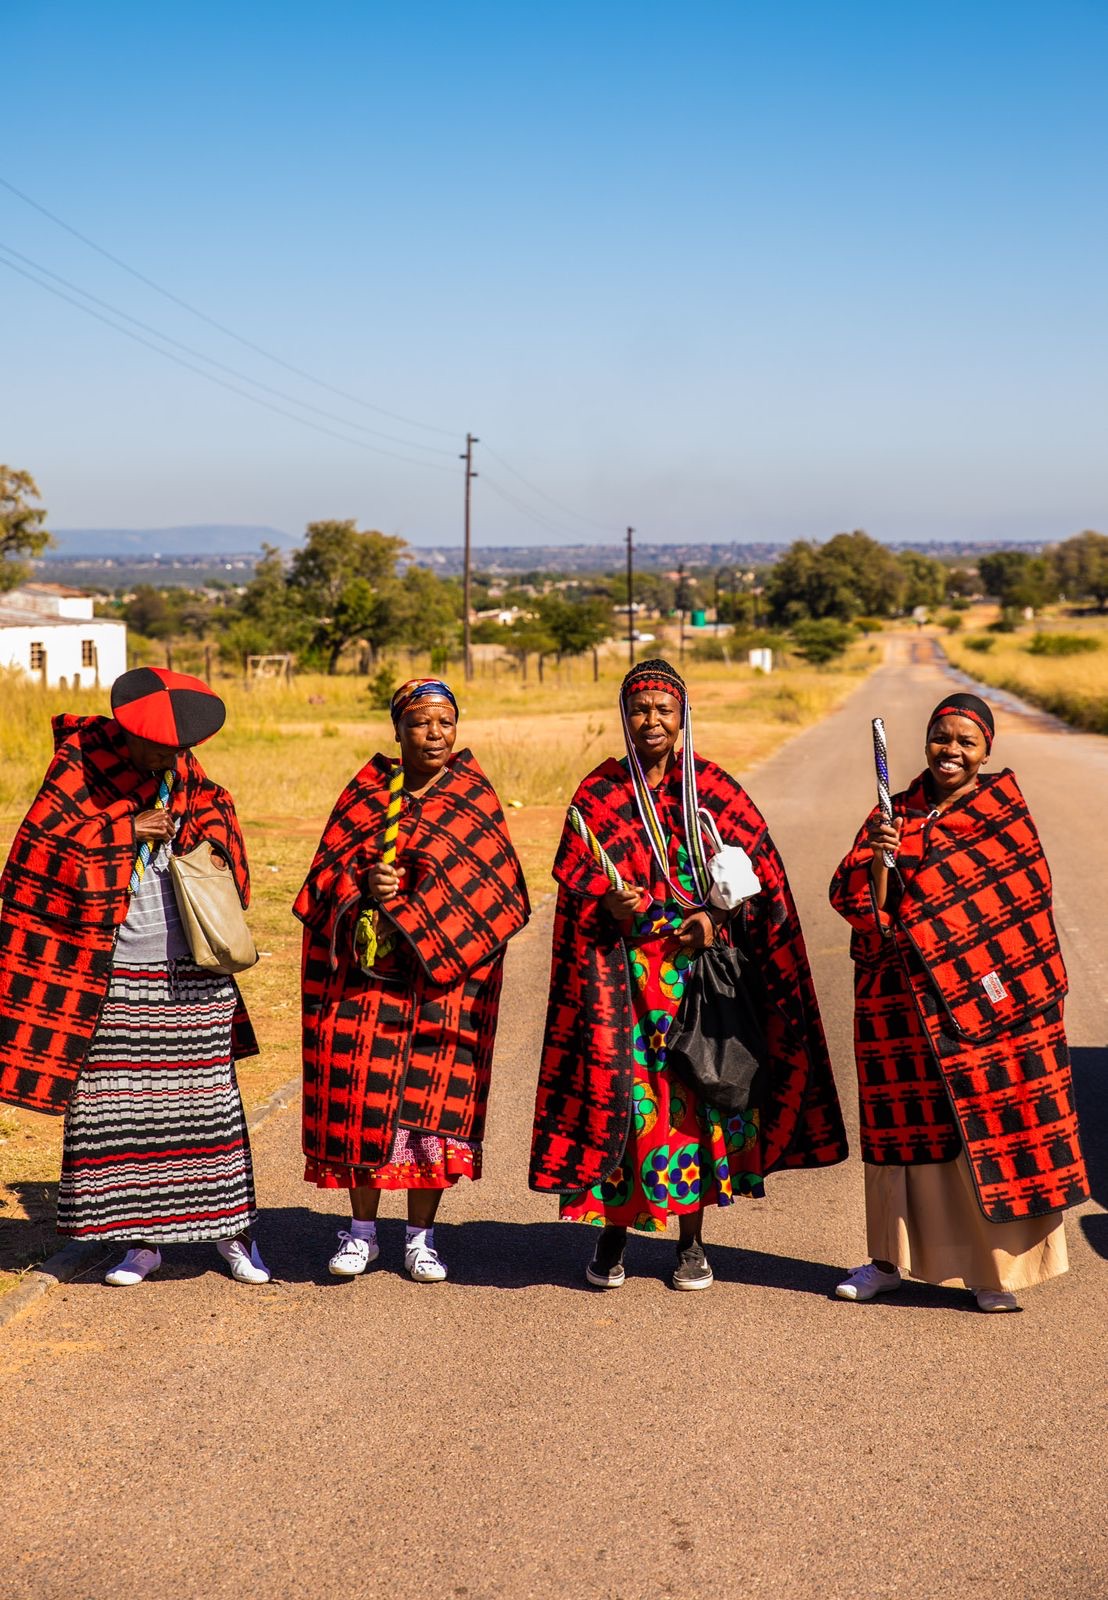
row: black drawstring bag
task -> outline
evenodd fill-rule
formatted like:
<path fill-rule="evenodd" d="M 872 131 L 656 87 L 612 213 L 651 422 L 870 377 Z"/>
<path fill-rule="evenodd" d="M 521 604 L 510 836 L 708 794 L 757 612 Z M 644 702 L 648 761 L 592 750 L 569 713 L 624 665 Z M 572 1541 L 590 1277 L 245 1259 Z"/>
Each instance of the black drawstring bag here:
<path fill-rule="evenodd" d="M 728 1113 L 747 1110 L 757 1099 L 755 1080 L 767 1061 L 767 1050 L 758 1007 L 742 972 L 747 963 L 738 948 L 717 941 L 698 954 L 693 965 L 687 970 L 683 994 L 672 1026 L 666 1040 L 666 1063 L 706 1104 Z"/>

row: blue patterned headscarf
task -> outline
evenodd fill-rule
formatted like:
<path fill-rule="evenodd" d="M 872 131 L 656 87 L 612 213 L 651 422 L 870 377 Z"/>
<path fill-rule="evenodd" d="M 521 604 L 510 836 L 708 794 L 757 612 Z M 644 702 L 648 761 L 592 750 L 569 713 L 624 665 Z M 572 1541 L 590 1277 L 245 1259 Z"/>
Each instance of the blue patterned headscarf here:
<path fill-rule="evenodd" d="M 418 700 L 429 697 L 446 699 L 453 707 L 457 716 L 458 706 L 454 694 L 444 681 L 434 678 L 417 678 L 404 683 L 395 691 L 390 704 L 390 713 L 394 727 L 398 727 L 403 715 Z"/>

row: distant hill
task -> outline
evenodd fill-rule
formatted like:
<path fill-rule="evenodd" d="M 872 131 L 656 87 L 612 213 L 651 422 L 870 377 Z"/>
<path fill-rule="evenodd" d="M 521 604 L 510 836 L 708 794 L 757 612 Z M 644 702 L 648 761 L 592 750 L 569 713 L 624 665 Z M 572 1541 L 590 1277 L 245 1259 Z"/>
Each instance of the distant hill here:
<path fill-rule="evenodd" d="M 296 546 L 300 538 L 270 526 L 213 524 L 144 529 L 92 528 L 51 529 L 55 542 L 48 555 L 59 560 L 78 561 L 102 558 L 152 559 L 179 556 L 216 556 L 258 554 L 264 542 L 286 549 Z"/>

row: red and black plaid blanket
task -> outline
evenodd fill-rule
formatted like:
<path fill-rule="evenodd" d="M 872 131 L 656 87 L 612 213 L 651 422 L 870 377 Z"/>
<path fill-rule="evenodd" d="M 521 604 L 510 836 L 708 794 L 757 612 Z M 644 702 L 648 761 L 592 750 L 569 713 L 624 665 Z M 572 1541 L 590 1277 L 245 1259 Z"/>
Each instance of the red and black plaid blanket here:
<path fill-rule="evenodd" d="M 66 715 L 53 718 L 55 753 L 36 798 L 18 830 L 0 884 L 0 1098 L 35 1110 L 62 1111 L 93 1035 L 109 980 L 116 931 L 128 913 L 130 876 L 137 851 L 133 818 L 154 804 L 160 776 L 137 772 L 128 757 L 122 731 L 113 718 Z M 244 906 L 249 900 L 249 878 L 243 840 L 230 795 L 209 779 L 190 751 L 180 758 L 168 810 L 181 821 L 172 849 L 183 854 L 207 840 L 228 860 Z M 232 1044 L 236 1058 L 258 1053 L 253 1031 L 240 1001 Z"/>
<path fill-rule="evenodd" d="M 863 1158 L 868 1162 L 909 1164 L 948 1161 L 966 1148 L 985 1216 L 995 1221 L 1051 1213 L 1087 1198 L 1088 1186 L 1079 1140 L 1063 1014 L 1067 980 L 1053 919 L 1051 877 L 1037 832 L 1013 773 L 982 776 L 974 793 L 933 815 L 923 775 L 894 799 L 894 814 L 906 819 L 886 911 L 877 914 L 871 890 L 866 824 L 831 882 L 831 902 L 853 927 L 851 950 L 855 965 L 855 1048 L 859 1079 Z"/>
<path fill-rule="evenodd" d="M 524 880 L 495 792 L 468 749 L 453 757 L 444 775 L 421 798 L 405 794 L 396 855 L 403 891 L 382 908 L 381 919 L 401 936 L 383 978 L 364 976 L 353 954 L 353 934 L 357 911 L 366 900 L 365 874 L 380 857 L 392 762 L 377 755 L 356 775 L 337 801 L 293 913 L 303 922 L 303 1149 L 315 1161 L 368 1168 L 385 1162 L 398 1125 L 463 1139 L 481 1140 L 485 1118 L 506 942 L 526 924 L 530 910 Z"/>
<path fill-rule="evenodd" d="M 532 1189 L 570 1193 L 601 1182 L 620 1162 L 630 1126 L 633 1068 L 628 974 L 619 928 L 600 903 L 609 883 L 579 836 L 567 822 L 553 869 L 558 885 L 548 1011 L 537 1094 L 530 1171 Z M 760 976 L 769 1059 L 765 1098 L 761 1104 L 764 1171 L 835 1164 L 847 1156 L 846 1138 L 801 928 L 783 865 L 760 813 L 740 785 L 714 763 L 695 758 L 700 805 L 713 813 L 725 843 L 741 845 L 751 857 L 764 888 L 743 907 L 740 936 Z M 627 882 L 649 883 L 653 874 L 647 839 L 638 814 L 630 775 L 625 764 L 610 758 L 583 780 L 572 800 Z M 681 757 L 664 778 L 659 800 L 668 792 L 680 803 Z"/>

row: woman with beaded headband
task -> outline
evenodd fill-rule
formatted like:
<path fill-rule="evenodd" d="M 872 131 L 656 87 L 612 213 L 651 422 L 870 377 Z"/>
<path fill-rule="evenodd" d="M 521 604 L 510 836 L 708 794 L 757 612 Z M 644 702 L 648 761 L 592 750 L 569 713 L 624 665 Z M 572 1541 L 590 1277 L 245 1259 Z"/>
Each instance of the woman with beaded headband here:
<path fill-rule="evenodd" d="M 1079 1141 L 1063 1015 L 1067 980 L 1053 920 L 1050 874 L 1034 824 L 1012 771 L 983 772 L 995 733 L 992 710 L 978 695 L 957 692 L 942 698 L 927 721 L 924 770 L 894 799 L 891 821 L 875 807 L 831 881 L 831 904 L 851 924 L 855 982 L 855 1042 L 870 1262 L 847 1275 L 836 1291 L 840 1298 L 862 1302 L 900 1288 L 903 1274 L 931 1283 L 971 1289 L 982 1312 L 1018 1310 L 1017 1292 L 1067 1270 L 1062 1211 L 1089 1195 Z"/>
<path fill-rule="evenodd" d="M 390 705 L 400 761 L 376 754 L 339 795 L 293 912 L 303 924 L 303 1141 L 306 1181 L 325 1189 L 349 1190 L 353 1217 L 329 1263 L 332 1275 L 357 1277 L 379 1256 L 375 1221 L 383 1189 L 407 1192 L 406 1270 L 416 1283 L 440 1282 L 448 1273 L 435 1247 L 433 1226 L 442 1193 L 462 1177 L 481 1177 L 481 1149 L 506 943 L 529 919 L 524 879 L 495 793 L 469 749 L 455 754 L 458 703 L 446 682 L 414 679 L 397 690 Z"/>
<path fill-rule="evenodd" d="M 718 766 L 695 755 L 686 684 L 667 662 L 653 659 L 628 672 L 619 694 L 627 755 L 605 761 L 578 785 L 553 867 L 558 890 L 549 999 L 534 1123 L 530 1181 L 534 1189 L 559 1193 L 562 1218 L 594 1224 L 602 1230 L 585 1276 L 595 1288 L 618 1288 L 625 1280 L 623 1257 L 628 1228 L 663 1234 L 672 1215 L 680 1229 L 672 1286 L 682 1290 L 708 1289 L 714 1279 L 701 1239 L 705 1207 L 763 1193 L 764 1178 L 778 1168 L 828 1165 L 845 1159 L 845 1137 L 802 934 L 783 866 L 758 810 L 740 785 Z M 730 1115 L 716 1111 L 674 1076 L 666 1061 L 666 1040 L 697 953 L 716 940 L 735 941 L 746 951 L 769 1056 L 748 1106 Z M 762 889 L 731 915 L 709 904 L 708 843 L 699 814 L 709 812 L 724 842 L 747 850 Z"/>

